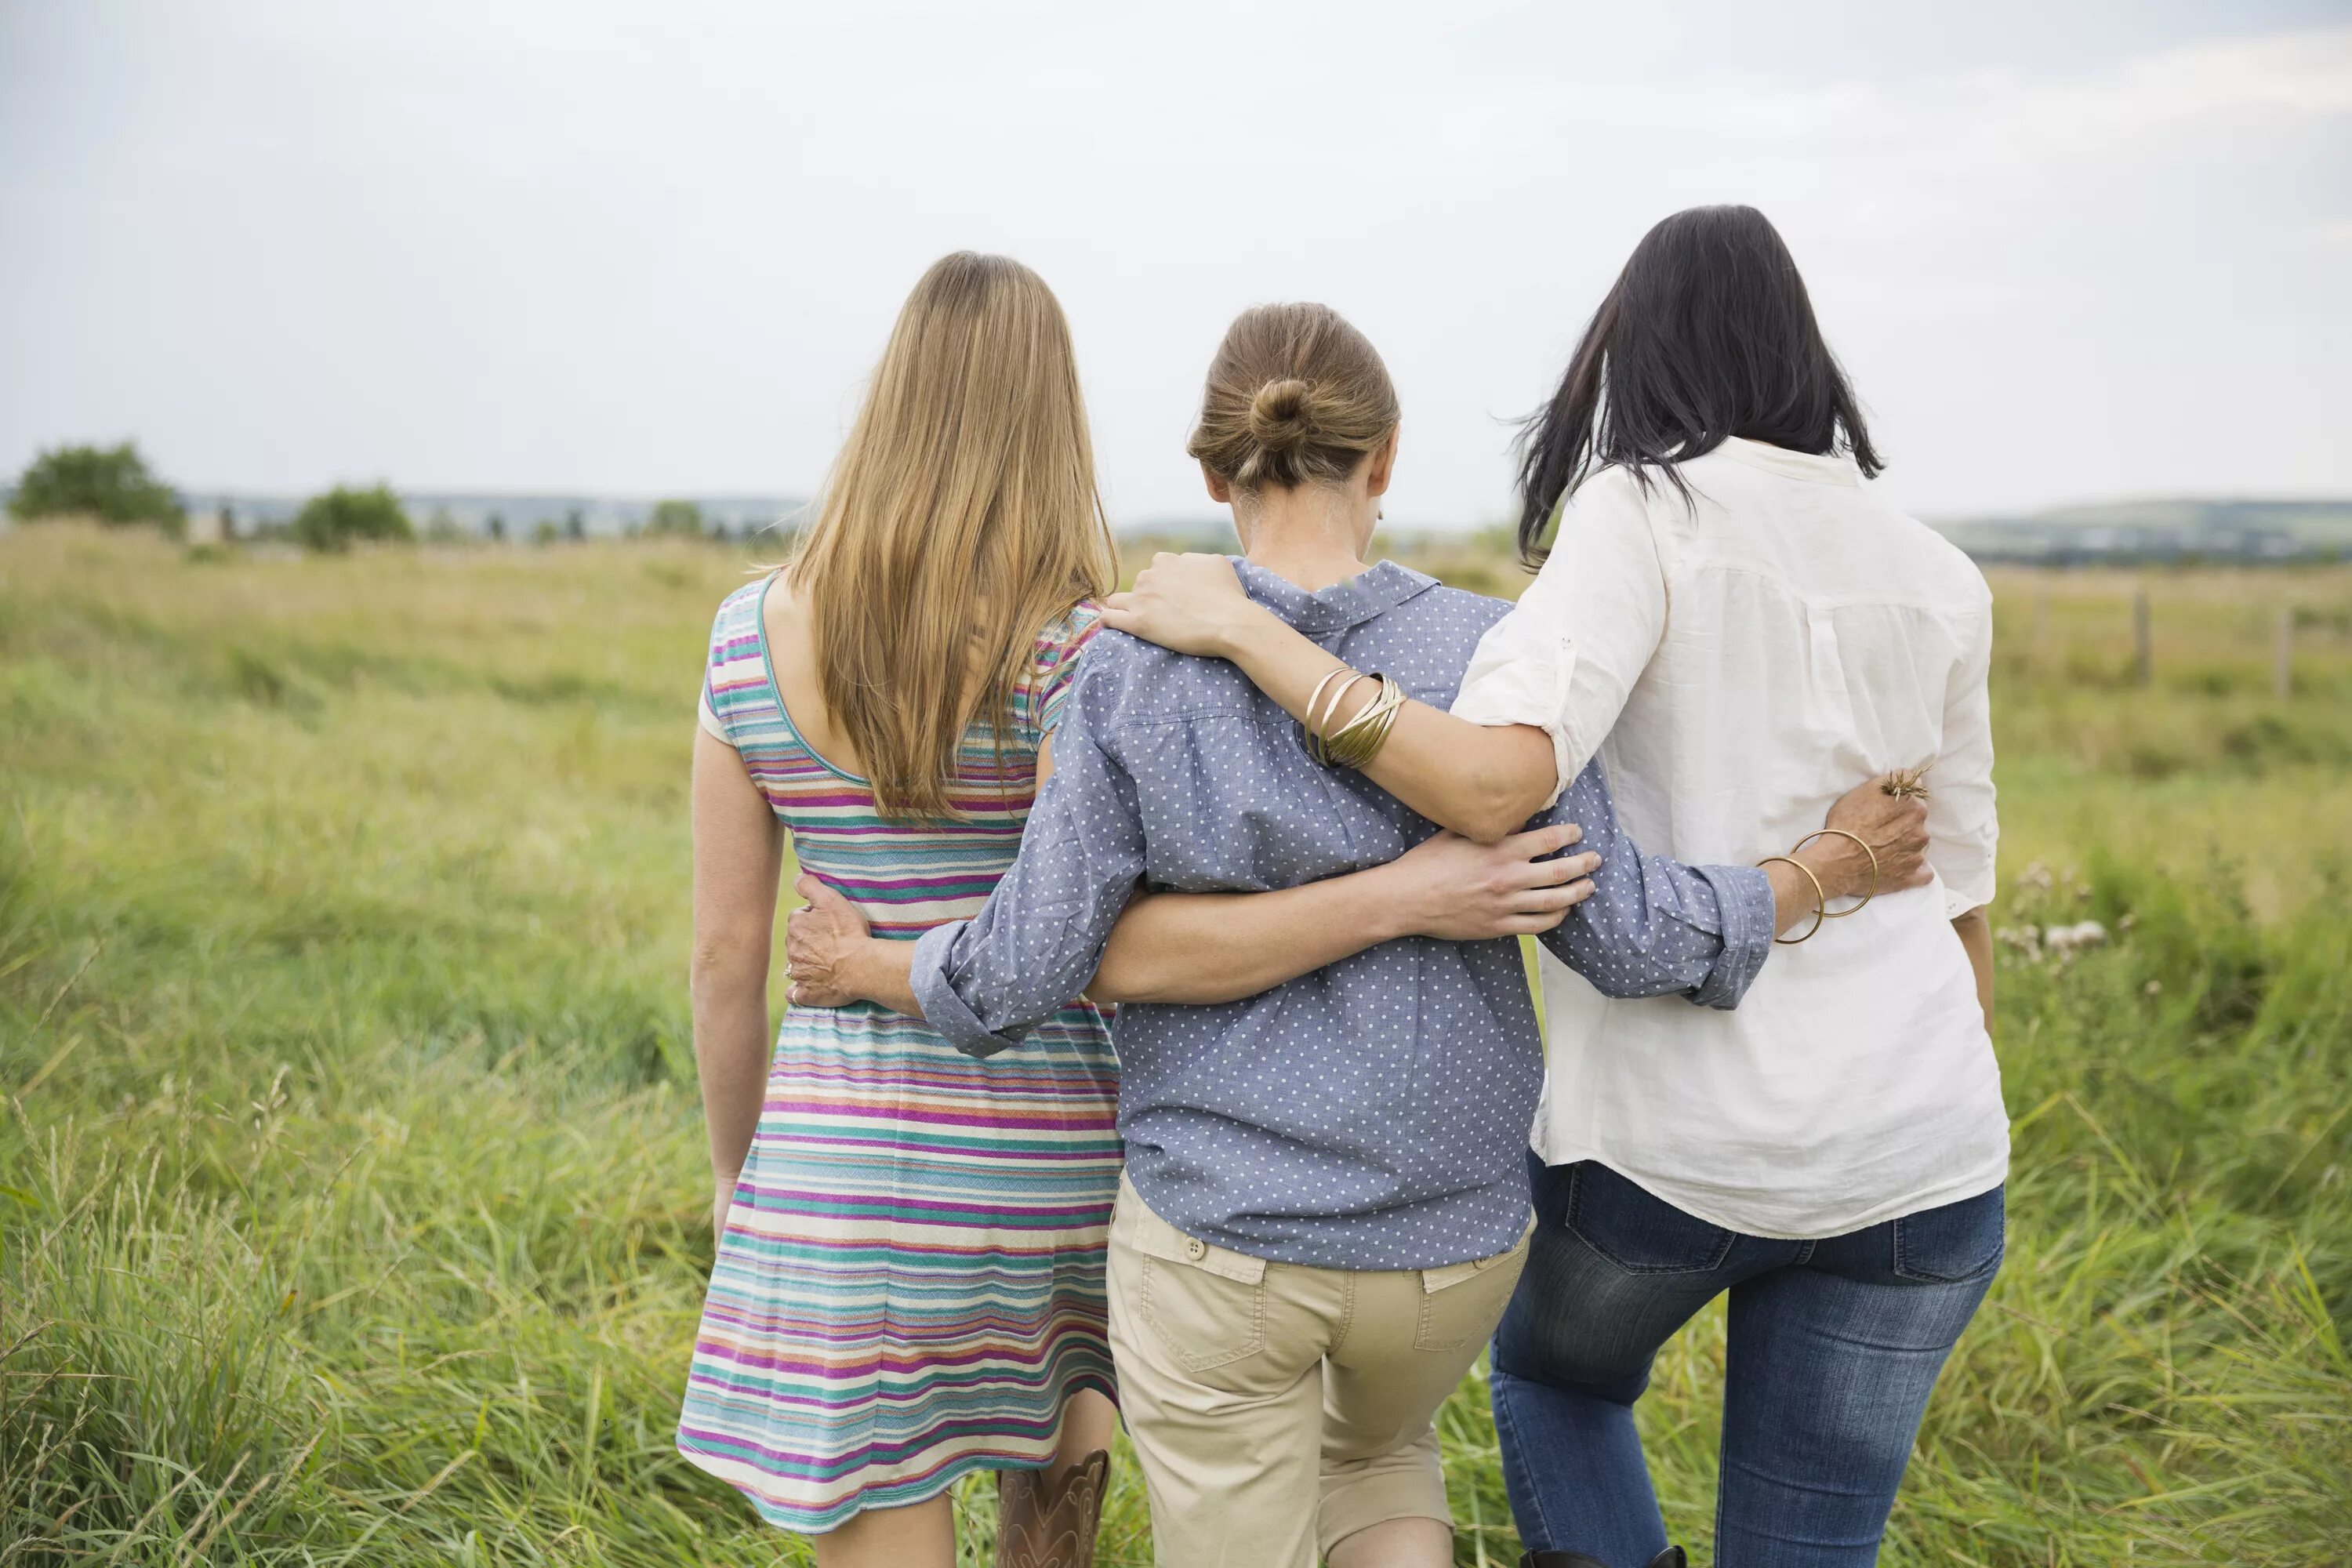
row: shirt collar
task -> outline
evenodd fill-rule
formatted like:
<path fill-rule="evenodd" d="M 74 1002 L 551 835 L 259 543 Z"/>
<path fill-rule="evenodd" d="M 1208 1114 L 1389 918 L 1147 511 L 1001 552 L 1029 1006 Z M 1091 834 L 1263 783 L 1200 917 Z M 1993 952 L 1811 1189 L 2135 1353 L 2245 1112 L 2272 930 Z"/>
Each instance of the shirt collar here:
<path fill-rule="evenodd" d="M 1385 559 L 1351 579 L 1311 594 L 1271 572 L 1239 557 L 1229 557 L 1249 596 L 1271 610 L 1299 632 L 1311 637 L 1341 632 L 1373 618 L 1438 584 L 1436 579 Z"/>
<path fill-rule="evenodd" d="M 1748 465 L 1795 479 L 1857 487 L 1860 478 L 1850 458 L 1843 456 L 1804 453 L 1743 437 L 1727 437 L 1719 447 L 1726 455 Z"/>

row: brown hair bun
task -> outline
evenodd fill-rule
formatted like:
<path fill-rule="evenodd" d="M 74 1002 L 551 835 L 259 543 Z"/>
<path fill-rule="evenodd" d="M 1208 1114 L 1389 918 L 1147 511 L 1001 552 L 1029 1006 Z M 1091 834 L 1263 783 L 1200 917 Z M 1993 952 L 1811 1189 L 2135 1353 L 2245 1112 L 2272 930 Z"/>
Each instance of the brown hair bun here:
<path fill-rule="evenodd" d="M 1294 451 L 1306 444 L 1313 426 L 1310 411 L 1312 390 L 1307 383 L 1291 376 L 1268 382 L 1256 392 L 1247 418 L 1250 433 L 1267 450 Z"/>
<path fill-rule="evenodd" d="M 1198 422 L 1186 450 L 1209 469 L 1239 489 L 1343 482 L 1385 441 L 1399 421 L 1398 401 L 1382 361 L 1361 333 L 1326 305 L 1297 303 L 1254 307 L 1233 322 L 1210 368 Z"/>

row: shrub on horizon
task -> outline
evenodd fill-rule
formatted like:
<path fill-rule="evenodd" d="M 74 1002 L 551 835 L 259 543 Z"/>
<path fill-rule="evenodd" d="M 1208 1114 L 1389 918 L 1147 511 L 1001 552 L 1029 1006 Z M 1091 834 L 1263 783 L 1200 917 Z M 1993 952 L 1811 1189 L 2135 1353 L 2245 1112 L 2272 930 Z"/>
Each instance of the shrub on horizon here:
<path fill-rule="evenodd" d="M 20 520 L 74 515 L 89 515 L 112 526 L 153 521 L 174 532 L 184 527 L 185 515 L 172 487 L 153 474 L 131 441 L 110 447 L 69 445 L 41 451 L 26 468 L 8 504 L 10 514 Z"/>
<path fill-rule="evenodd" d="M 295 542 L 310 550 L 332 552 L 347 550 L 354 541 L 406 542 L 415 537 L 413 527 L 396 495 L 384 483 L 365 489 L 338 486 L 306 501 L 289 530 Z"/>
<path fill-rule="evenodd" d="M 654 507 L 645 529 L 646 534 L 657 536 L 701 537 L 705 531 L 704 520 L 698 504 L 689 500 L 664 500 Z"/>

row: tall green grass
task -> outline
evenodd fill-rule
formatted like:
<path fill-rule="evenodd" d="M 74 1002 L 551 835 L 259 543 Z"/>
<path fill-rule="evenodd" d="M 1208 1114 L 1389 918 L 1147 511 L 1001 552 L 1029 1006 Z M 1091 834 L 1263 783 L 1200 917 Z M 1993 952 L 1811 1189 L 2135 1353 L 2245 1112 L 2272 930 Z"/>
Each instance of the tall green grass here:
<path fill-rule="evenodd" d="M 39 527 L 0 538 L 0 1564 L 772 1563 L 806 1555 L 671 1454 L 669 1437 L 711 1242 L 682 981 L 687 938 L 684 763 L 704 626 L 741 563 L 689 548 L 366 553 L 347 561 L 193 560 L 155 542 Z M 2323 1563 L 2352 1560 L 2352 900 L 2346 897 L 2344 630 L 2313 633 L 2314 689 L 2286 704 L 2180 685 L 2085 694 L 2056 658 L 2000 675 L 2009 886 L 1997 922 L 2013 928 L 2098 918 L 2116 940 L 2065 963 L 2004 948 L 2000 1049 L 2017 1132 L 2010 1261 L 1933 1405 L 1884 1561 L 1907 1564 Z M 1671 1345 L 1643 1415 L 1671 1522 L 1706 1561 L 1723 1331 L 1714 1312 Z M 1444 1415 L 1465 1563 L 1516 1558 L 1481 1389 L 1473 1379 Z M 1103 1558 L 1150 1562 L 1140 1487 L 1123 1464 Z M 2219 595 L 2200 623 L 2219 667 L 2245 611 Z M 966 1554 L 986 1562 L 989 1501 L 982 1486 L 964 1496 Z M 2295 744 L 2225 745 L 2228 724 L 2270 725 Z"/>

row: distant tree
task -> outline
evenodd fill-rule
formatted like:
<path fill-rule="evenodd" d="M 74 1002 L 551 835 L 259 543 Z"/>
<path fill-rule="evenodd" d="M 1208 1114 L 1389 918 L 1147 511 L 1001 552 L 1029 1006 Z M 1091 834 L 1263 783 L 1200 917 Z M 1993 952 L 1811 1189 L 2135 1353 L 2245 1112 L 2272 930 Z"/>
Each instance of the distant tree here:
<path fill-rule="evenodd" d="M 555 542 L 561 536 L 560 527 L 553 520 L 543 518 L 535 524 L 532 534 L 532 542 L 535 545 L 545 546 Z"/>
<path fill-rule="evenodd" d="M 436 507 L 425 525 L 424 535 L 427 540 L 436 542 L 455 542 L 464 538 L 464 531 L 446 504 Z"/>
<path fill-rule="evenodd" d="M 233 504 L 223 500 L 218 509 L 218 522 L 220 537 L 224 542 L 235 540 L 237 522 L 236 511 Z"/>
<path fill-rule="evenodd" d="M 565 537 L 573 541 L 581 541 L 585 539 L 584 515 L 581 508 L 573 507 L 567 511 L 564 527 Z"/>
<path fill-rule="evenodd" d="M 664 500 L 655 506 L 646 526 L 647 534 L 668 536 L 699 537 L 704 533 L 704 521 L 699 507 L 691 500 Z"/>
<path fill-rule="evenodd" d="M 499 512 L 493 511 L 487 517 L 486 527 L 488 537 L 495 542 L 503 542 L 507 535 L 505 521 Z"/>
<path fill-rule="evenodd" d="M 297 542 L 313 551 L 332 552 L 345 551 L 355 541 L 406 542 L 414 538 L 413 527 L 396 495 L 384 484 L 364 489 L 338 486 L 307 501 L 292 522 L 291 534 Z"/>
<path fill-rule="evenodd" d="M 184 514 L 171 486 L 153 474 L 133 443 L 127 441 L 116 447 L 66 446 L 40 452 L 25 470 L 8 504 L 12 515 L 24 520 L 52 516 L 88 515 L 112 525 L 155 521 L 175 531 L 184 525 Z"/>

